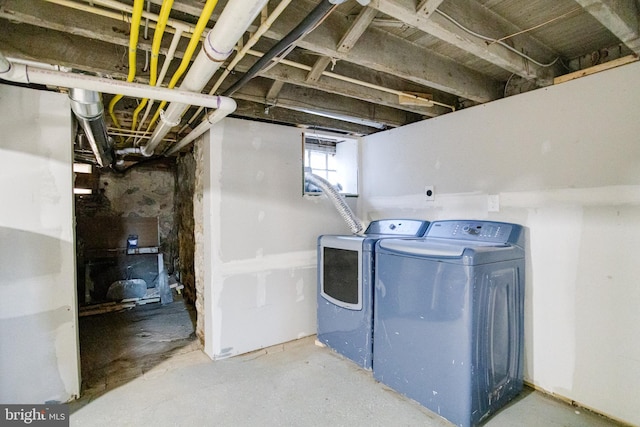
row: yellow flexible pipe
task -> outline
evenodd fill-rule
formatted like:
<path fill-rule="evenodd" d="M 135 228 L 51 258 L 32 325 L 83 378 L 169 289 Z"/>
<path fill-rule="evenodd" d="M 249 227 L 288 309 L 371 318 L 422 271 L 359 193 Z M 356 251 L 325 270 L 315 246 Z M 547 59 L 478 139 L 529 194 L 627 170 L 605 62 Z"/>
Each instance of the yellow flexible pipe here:
<path fill-rule="evenodd" d="M 129 71 L 127 79 L 127 82 L 131 82 L 134 80 L 136 72 L 136 55 L 140 24 L 144 5 L 144 0 L 134 0 L 134 6 L 131 25 L 129 51 Z M 116 104 L 124 95 L 116 95 L 111 101 L 109 105 L 109 113 L 116 127 L 120 128 L 119 123 L 114 113 L 114 109 Z"/>
<path fill-rule="evenodd" d="M 150 73 L 150 86 L 157 86 L 157 68 L 162 39 L 174 0 L 163 0 L 158 22 L 154 34 L 152 45 Z M 131 131 L 136 129 L 139 114 L 146 105 L 148 101 L 148 98 L 144 98 L 134 112 L 133 117 Z"/>
<path fill-rule="evenodd" d="M 200 40 L 202 34 L 209 20 L 218 1 L 219 0 L 207 0 L 196 26 L 187 48 L 180 64 L 177 70 L 173 76 L 167 88 L 174 88 L 178 81 L 186 70 L 190 62 L 192 56 Z M 160 112 L 166 104 L 164 100 L 157 109 L 146 131 L 149 132 L 158 119 Z"/>

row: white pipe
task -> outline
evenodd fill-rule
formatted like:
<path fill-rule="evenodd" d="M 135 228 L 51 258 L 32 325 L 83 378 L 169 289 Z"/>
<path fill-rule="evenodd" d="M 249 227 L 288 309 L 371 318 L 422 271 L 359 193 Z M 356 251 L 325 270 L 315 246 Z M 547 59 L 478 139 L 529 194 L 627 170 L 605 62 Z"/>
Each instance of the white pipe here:
<path fill-rule="evenodd" d="M 270 28 L 275 21 L 286 8 L 292 0 L 282 0 L 274 10 L 260 26 L 257 31 L 253 34 L 239 52 L 235 55 L 233 59 L 216 82 L 209 92 L 210 95 L 214 94 L 234 68 L 247 53 Z M 180 133 L 190 125 L 198 116 L 201 112 L 203 108 L 199 108 L 193 115 L 186 125 L 180 130 Z"/>
<path fill-rule="evenodd" d="M 216 96 L 180 90 L 149 86 L 145 84 L 132 83 L 75 73 L 67 73 L 59 71 L 43 69 L 9 62 L 0 52 L 0 78 L 19 83 L 31 83 L 70 88 L 83 89 L 112 94 L 123 94 L 128 97 L 149 98 L 171 102 L 176 102 L 216 109 L 223 108 L 231 108 L 235 107 L 235 101 L 228 97 Z"/>
<path fill-rule="evenodd" d="M 177 29 L 172 39 L 172 41 L 165 59 L 160 73 L 158 77 L 156 82 L 156 86 L 161 86 L 168 70 L 170 64 L 173 59 L 180 40 L 182 34 L 182 30 Z M 143 116 L 140 122 L 137 130 L 140 131 L 142 128 L 149 114 L 154 103 L 154 99 L 150 99 L 148 103 Z M 134 145 L 138 143 L 139 139 L 134 141 Z"/>
<path fill-rule="evenodd" d="M 236 44 L 269 0 L 231 0 L 222 12 L 214 27 L 208 34 L 202 44 L 202 48 L 184 79 L 179 89 L 200 92 L 232 52 Z M 144 156 L 151 156 L 158 145 L 188 108 L 189 104 L 179 103 L 172 103 L 167 107 L 164 119 L 160 121 L 147 145 L 141 148 Z"/>
<path fill-rule="evenodd" d="M 175 153 L 193 141 L 198 137 L 210 129 L 213 125 L 221 120 L 228 115 L 235 111 L 235 105 L 233 110 L 223 110 L 222 108 L 215 111 L 205 118 L 203 122 L 189 133 L 186 137 L 181 140 L 174 146 L 164 154 L 168 156 Z"/>

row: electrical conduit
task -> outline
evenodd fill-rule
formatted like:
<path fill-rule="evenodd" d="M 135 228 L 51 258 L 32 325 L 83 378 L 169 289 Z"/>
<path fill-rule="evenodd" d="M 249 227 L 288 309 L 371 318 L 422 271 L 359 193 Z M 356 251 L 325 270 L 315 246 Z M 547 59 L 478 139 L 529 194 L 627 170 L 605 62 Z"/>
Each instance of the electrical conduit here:
<path fill-rule="evenodd" d="M 133 82 L 136 72 L 136 55 L 140 24 L 144 7 L 144 0 L 134 0 L 134 6 L 131 25 L 129 49 L 129 70 L 127 78 L 127 82 Z M 114 110 L 116 103 L 124 96 L 118 93 L 111 101 L 109 105 L 109 113 L 115 126 L 119 128 L 121 127 L 115 115 Z"/>
<path fill-rule="evenodd" d="M 207 35 L 203 42 L 201 51 L 197 56 L 179 88 L 188 91 L 200 92 L 232 52 L 237 42 L 266 4 L 268 0 L 231 0 L 222 12 L 215 26 Z M 172 103 L 166 110 L 164 119 L 159 123 L 147 145 L 142 147 L 142 153 L 146 156 L 151 156 L 158 145 L 184 113 L 190 105 L 181 103 Z"/>
<path fill-rule="evenodd" d="M 238 90 L 271 62 L 273 58 L 281 54 L 291 47 L 296 42 L 322 22 L 328 14 L 332 12 L 336 5 L 329 0 L 322 0 L 295 28 L 286 35 L 267 52 L 236 82 L 224 92 L 224 96 L 230 96 Z"/>

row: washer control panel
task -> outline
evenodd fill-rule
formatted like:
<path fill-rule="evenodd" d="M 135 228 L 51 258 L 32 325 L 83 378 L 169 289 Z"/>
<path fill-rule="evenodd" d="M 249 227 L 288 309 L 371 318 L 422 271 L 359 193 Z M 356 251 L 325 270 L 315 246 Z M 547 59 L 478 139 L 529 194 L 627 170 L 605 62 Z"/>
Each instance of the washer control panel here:
<path fill-rule="evenodd" d="M 510 242 L 511 235 L 515 226 L 514 224 L 486 221 L 476 221 L 454 220 L 452 221 L 437 221 L 432 223 L 425 237 L 430 237 L 463 240 L 469 240 L 496 243 L 506 243 Z"/>

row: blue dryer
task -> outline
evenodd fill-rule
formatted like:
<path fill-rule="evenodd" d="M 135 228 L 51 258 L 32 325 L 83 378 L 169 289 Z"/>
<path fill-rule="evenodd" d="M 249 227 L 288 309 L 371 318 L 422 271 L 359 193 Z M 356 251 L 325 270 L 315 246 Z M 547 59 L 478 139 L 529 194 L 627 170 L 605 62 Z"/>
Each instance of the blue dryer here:
<path fill-rule="evenodd" d="M 381 240 L 377 246 L 374 309 L 374 337 L 373 372 L 376 379 L 414 400 L 458 426 L 466 427 L 476 425 L 519 393 L 522 388 L 524 279 L 525 257 L 523 228 L 518 225 L 498 222 L 456 221 L 433 221 L 423 239 L 410 241 L 394 239 Z"/>
<path fill-rule="evenodd" d="M 376 242 L 385 238 L 415 238 L 423 236 L 430 222 L 418 220 L 393 219 L 372 221 L 363 235 L 323 235 L 318 238 L 318 248 L 317 337 L 319 341 L 366 369 L 372 369 L 372 360 L 374 260 L 374 251 Z"/>

